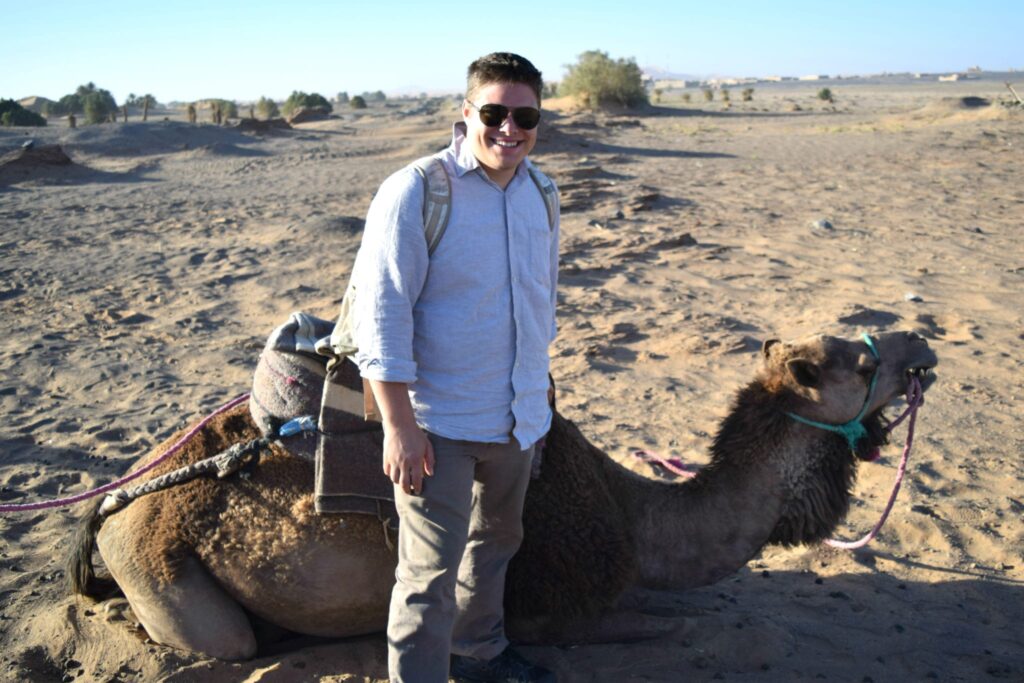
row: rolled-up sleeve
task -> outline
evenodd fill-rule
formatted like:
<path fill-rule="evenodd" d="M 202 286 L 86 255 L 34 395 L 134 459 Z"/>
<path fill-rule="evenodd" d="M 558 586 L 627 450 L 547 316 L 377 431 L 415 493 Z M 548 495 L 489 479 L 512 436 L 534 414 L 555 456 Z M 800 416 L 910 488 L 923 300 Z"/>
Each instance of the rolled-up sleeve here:
<path fill-rule="evenodd" d="M 413 352 L 413 309 L 421 293 L 427 274 L 429 263 L 422 215 L 424 196 L 423 180 L 414 169 L 406 168 L 391 176 L 383 183 L 370 206 L 353 275 L 356 290 L 355 307 L 355 338 L 358 348 L 355 359 L 363 377 L 372 380 L 412 384 L 417 378 L 417 368 Z"/>

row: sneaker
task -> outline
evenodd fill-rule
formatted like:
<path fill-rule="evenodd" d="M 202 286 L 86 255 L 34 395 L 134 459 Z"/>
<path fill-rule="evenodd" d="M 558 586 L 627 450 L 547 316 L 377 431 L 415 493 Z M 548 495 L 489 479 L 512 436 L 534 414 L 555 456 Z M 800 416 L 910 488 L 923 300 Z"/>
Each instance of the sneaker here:
<path fill-rule="evenodd" d="M 450 674 L 455 683 L 556 683 L 557 677 L 552 671 L 531 663 L 508 646 L 501 654 L 490 660 L 483 660 L 454 654 L 451 661 Z"/>

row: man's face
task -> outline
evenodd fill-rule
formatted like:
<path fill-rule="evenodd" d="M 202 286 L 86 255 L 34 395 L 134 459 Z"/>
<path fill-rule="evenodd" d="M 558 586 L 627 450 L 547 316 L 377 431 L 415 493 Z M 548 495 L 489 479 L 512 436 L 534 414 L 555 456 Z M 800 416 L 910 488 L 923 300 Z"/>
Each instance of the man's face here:
<path fill-rule="evenodd" d="M 478 108 L 488 104 L 500 104 L 512 109 L 519 107 L 532 107 L 537 108 L 539 104 L 531 88 L 523 83 L 512 84 L 494 83 L 479 88 L 472 96 L 472 106 L 468 101 L 464 103 L 462 112 L 467 128 L 467 137 L 474 155 L 490 178 L 503 187 L 511 180 L 517 167 L 530 152 L 536 143 L 537 128 L 526 130 L 519 128 L 510 115 L 499 126 L 487 127 L 480 119 Z"/>

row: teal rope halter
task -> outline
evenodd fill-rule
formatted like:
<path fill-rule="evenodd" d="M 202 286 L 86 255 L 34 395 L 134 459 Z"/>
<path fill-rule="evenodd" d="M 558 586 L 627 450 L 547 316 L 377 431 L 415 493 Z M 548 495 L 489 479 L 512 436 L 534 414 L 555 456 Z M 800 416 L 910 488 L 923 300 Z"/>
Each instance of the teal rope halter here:
<path fill-rule="evenodd" d="M 867 396 L 861 410 L 857 416 L 848 422 L 838 425 L 824 423 L 804 418 L 791 412 L 785 413 L 790 417 L 798 422 L 828 431 L 840 434 L 845 438 L 851 450 L 856 451 L 856 444 L 867 435 L 867 431 L 862 422 L 870 404 L 876 386 L 878 373 L 877 368 L 872 377 Z M 880 362 L 880 356 L 870 336 L 866 333 L 862 333 L 861 337 L 865 342 L 876 360 Z"/>

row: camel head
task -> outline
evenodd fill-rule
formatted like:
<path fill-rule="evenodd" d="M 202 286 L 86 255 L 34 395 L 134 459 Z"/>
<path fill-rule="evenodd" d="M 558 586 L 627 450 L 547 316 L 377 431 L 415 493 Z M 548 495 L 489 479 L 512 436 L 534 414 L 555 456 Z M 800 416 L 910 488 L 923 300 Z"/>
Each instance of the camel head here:
<path fill-rule="evenodd" d="M 853 340 L 820 335 L 786 343 L 771 339 L 763 344 L 763 367 L 756 385 L 773 397 L 772 404 L 785 415 L 777 414 L 774 423 L 790 434 L 797 432 L 796 422 L 804 423 L 803 433 L 813 435 L 815 446 L 788 450 L 780 465 L 785 490 L 783 510 L 769 541 L 789 545 L 814 542 L 827 538 L 847 513 L 858 458 L 869 459 L 872 452 L 887 440 L 882 412 L 889 403 L 907 392 L 912 374 L 918 378 L 923 390 L 935 382 L 931 370 L 938 360 L 923 337 L 913 332 L 894 332 Z M 823 424 L 848 431 L 837 430 L 845 439 L 822 428 Z"/>
<path fill-rule="evenodd" d="M 837 425 L 849 422 L 860 416 L 870 419 L 907 390 L 911 373 L 919 377 L 923 388 L 930 386 L 935 378 L 931 370 L 938 360 L 924 338 L 913 332 L 890 332 L 863 339 L 849 340 L 823 335 L 817 335 L 786 343 L 773 338 L 763 343 L 763 364 L 760 381 L 772 393 L 788 395 L 789 410 L 809 420 Z"/>

